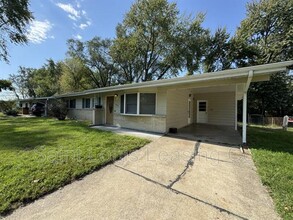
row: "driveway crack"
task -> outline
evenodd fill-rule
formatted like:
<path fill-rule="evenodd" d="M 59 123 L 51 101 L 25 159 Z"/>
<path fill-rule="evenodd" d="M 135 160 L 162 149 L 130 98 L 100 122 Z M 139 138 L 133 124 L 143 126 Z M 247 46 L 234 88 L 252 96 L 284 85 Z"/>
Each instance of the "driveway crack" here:
<path fill-rule="evenodd" d="M 177 177 L 177 178 L 168 185 L 167 188 L 172 188 L 174 184 L 178 182 L 185 174 L 189 168 L 191 168 L 194 164 L 195 157 L 198 155 L 198 151 L 201 143 L 201 141 L 197 141 L 197 142 L 194 147 L 194 150 L 184 169 Z"/>

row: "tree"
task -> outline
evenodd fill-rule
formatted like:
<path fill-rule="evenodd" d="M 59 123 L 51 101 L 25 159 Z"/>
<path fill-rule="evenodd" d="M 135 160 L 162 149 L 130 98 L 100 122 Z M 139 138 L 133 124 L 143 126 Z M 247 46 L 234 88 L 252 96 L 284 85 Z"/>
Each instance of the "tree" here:
<path fill-rule="evenodd" d="M 247 65 L 270 63 L 289 60 L 293 59 L 293 0 L 260 0 L 247 4 L 247 17 L 242 21 L 235 37 L 240 41 L 244 42 L 252 47 L 255 53 L 251 60 L 246 60 Z M 271 77 L 270 81 L 259 83 L 252 83 L 249 90 L 248 109 L 249 113 L 259 113 L 265 115 L 282 116 L 285 114 L 293 114 L 293 100 L 292 93 L 293 89 L 292 80 L 292 76 L 287 73 L 280 73 Z"/>
<path fill-rule="evenodd" d="M 70 58 L 65 60 L 62 64 L 62 72 L 60 80 L 60 88 L 61 92 L 76 92 L 85 90 L 90 89 L 95 87 L 95 85 L 91 79 L 90 75 L 91 75 L 90 71 L 91 71 L 84 63 L 83 61 L 77 58 Z"/>
<path fill-rule="evenodd" d="M 195 18 L 182 18 L 177 22 L 181 22 L 177 27 L 175 39 L 176 50 L 177 54 L 175 55 L 177 59 L 181 59 L 180 64 L 188 71 L 188 75 L 191 75 L 200 70 L 203 58 L 206 53 L 209 34 L 209 31 L 205 29 L 201 26 L 204 19 L 204 14 L 199 13 Z"/>
<path fill-rule="evenodd" d="M 272 76 L 271 77 L 270 81 L 259 83 L 255 83 L 250 87 L 249 94 L 250 99 L 249 100 L 249 112 L 251 113 L 265 115 L 276 116 L 293 115 L 293 76 L 283 72 Z"/>
<path fill-rule="evenodd" d="M 32 70 L 32 76 L 31 81 L 34 91 L 36 97 L 46 97 L 51 96 L 55 94 L 60 93 L 60 87 L 59 82 L 61 75 L 61 63 L 59 62 L 55 63 L 52 59 L 48 59 L 46 64 L 44 64 L 41 68 Z"/>
<path fill-rule="evenodd" d="M 59 81 L 61 74 L 61 63 L 56 63 L 51 59 L 50 58 L 44 66 L 38 69 L 22 67 L 20 66 L 17 74 L 10 75 L 10 79 L 13 84 L 16 88 L 15 93 L 18 99 L 20 94 L 22 98 L 35 97 L 46 97 L 51 96 L 60 92 L 60 88 Z"/>
<path fill-rule="evenodd" d="M 29 0 L 0 0 L 0 34 L 1 32 L 0 39 L 0 60 L 5 60 L 3 61 L 8 62 L 8 55 L 9 57 L 7 45 L 8 41 L 12 43 L 19 44 L 26 43 L 27 41 L 26 33 L 25 28 L 28 23 L 33 19 L 32 12 L 28 8 L 29 4 Z"/>
<path fill-rule="evenodd" d="M 176 76 L 180 67 L 180 61 L 177 57 L 177 53 L 176 49 L 178 44 L 175 37 L 177 33 L 179 11 L 178 10 L 175 3 L 170 3 L 166 0 L 137 0 L 132 6 L 130 10 L 126 15 L 122 23 L 118 25 L 116 29 L 117 37 L 114 41 L 114 44 L 111 51 L 113 58 L 118 64 L 121 69 L 125 79 L 125 81 L 135 82 L 152 80 L 156 80 L 168 77 Z"/>
<path fill-rule="evenodd" d="M 231 68 L 232 60 L 230 55 L 231 51 L 231 45 L 230 36 L 227 32 L 225 28 L 218 28 L 214 34 L 209 33 L 209 35 L 207 39 L 207 48 L 205 53 L 203 62 L 204 66 L 204 71 L 207 72 L 211 72 L 218 71 Z"/>
<path fill-rule="evenodd" d="M 89 71 L 85 71 L 95 84 L 97 88 L 109 86 L 113 84 L 114 75 L 117 73 L 117 69 L 116 69 L 109 51 L 112 44 L 112 41 L 109 39 L 102 39 L 98 37 L 94 37 L 93 39 L 86 42 L 80 42 L 82 41 L 72 39 L 68 40 L 68 48 L 69 46 L 68 53 L 69 57 L 80 60 L 83 64 L 87 66 Z"/>
<path fill-rule="evenodd" d="M 12 83 L 10 81 L 6 80 L 0 80 L 0 92 L 3 90 L 13 90 Z"/>
<path fill-rule="evenodd" d="M 17 74 L 11 74 L 10 76 L 10 80 L 15 87 L 15 91 L 14 89 L 15 94 L 19 100 L 19 96 L 20 94 L 23 99 L 30 97 L 36 97 L 35 90 L 34 92 L 34 87 L 32 81 L 33 73 L 34 69 L 20 66 Z"/>
<path fill-rule="evenodd" d="M 259 1 L 253 1 L 247 5 L 247 18 L 242 21 L 237 33 L 237 37 L 243 39 L 249 44 L 254 46 L 258 53 L 257 62 L 261 64 L 293 59 L 293 0 L 261 0 Z"/>

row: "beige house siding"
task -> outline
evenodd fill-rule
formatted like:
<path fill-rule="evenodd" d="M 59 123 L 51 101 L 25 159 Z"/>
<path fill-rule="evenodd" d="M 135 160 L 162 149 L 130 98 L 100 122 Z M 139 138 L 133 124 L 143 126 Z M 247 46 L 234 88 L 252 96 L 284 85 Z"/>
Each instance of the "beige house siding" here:
<path fill-rule="evenodd" d="M 80 120 L 86 120 L 92 122 L 93 122 L 93 110 L 91 109 L 69 109 L 69 111 L 67 117 L 70 118 Z"/>
<path fill-rule="evenodd" d="M 185 126 L 188 125 L 188 100 L 190 92 L 187 90 L 169 90 L 167 93 L 167 117 L 166 130 L 168 131 L 170 127 L 181 128 Z"/>
<path fill-rule="evenodd" d="M 208 102 L 208 124 L 222 125 L 226 125 L 233 126 L 235 123 L 235 92 L 221 92 L 219 93 L 210 93 L 194 94 L 194 123 L 196 123 L 197 117 L 197 100 L 207 100 Z"/>
<path fill-rule="evenodd" d="M 114 114 L 114 125 L 116 126 L 133 129 L 145 131 L 156 132 L 161 133 L 165 133 L 166 129 L 166 117 L 164 116 L 142 116 L 130 115 Z"/>
<path fill-rule="evenodd" d="M 92 102 L 91 104 L 91 108 L 82 108 L 82 99 L 85 98 L 94 98 L 92 97 L 87 96 L 85 97 L 73 97 L 69 99 L 75 99 L 76 101 L 76 108 L 74 109 L 69 109 L 67 116 L 69 118 L 80 120 L 86 120 L 92 122 L 90 123 L 94 123 L 94 119 L 93 114 L 94 114 L 92 106 Z"/>
<path fill-rule="evenodd" d="M 114 99 L 114 120 L 113 124 L 116 126 L 133 129 L 147 131 L 162 133 L 166 132 L 166 90 L 148 89 L 142 89 L 138 90 L 125 91 L 125 93 L 136 93 L 138 92 L 143 93 L 156 93 L 156 115 L 125 115 L 120 113 L 120 97 L 124 94 L 123 90 L 122 92 L 116 93 L 119 96 Z"/>

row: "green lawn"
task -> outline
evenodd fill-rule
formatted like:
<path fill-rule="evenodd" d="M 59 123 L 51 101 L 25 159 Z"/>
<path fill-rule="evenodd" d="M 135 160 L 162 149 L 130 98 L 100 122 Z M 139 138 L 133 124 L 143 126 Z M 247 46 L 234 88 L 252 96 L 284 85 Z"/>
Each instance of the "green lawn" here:
<path fill-rule="evenodd" d="M 249 147 L 251 148 L 253 158 L 263 183 L 269 188 L 272 197 L 275 203 L 278 213 L 285 219 L 293 219 L 293 128 L 289 128 L 289 131 L 286 132 L 280 129 L 274 129 L 255 127 L 249 127 L 248 132 Z"/>
<path fill-rule="evenodd" d="M 29 202 L 43 195 L 53 191 L 64 185 L 89 173 L 137 148 L 144 146 L 149 141 L 132 137 L 122 136 L 89 128 L 87 124 L 70 120 L 66 121 L 58 121 L 54 119 L 7 117 L 0 115 L 0 215 L 18 207 L 22 204 Z"/>

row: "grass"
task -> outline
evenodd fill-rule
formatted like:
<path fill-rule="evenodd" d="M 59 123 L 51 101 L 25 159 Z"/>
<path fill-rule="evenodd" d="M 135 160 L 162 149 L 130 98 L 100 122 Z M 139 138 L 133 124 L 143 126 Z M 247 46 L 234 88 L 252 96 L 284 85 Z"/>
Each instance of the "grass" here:
<path fill-rule="evenodd" d="M 86 123 L 78 122 L 69 120 L 63 121 L 58 121 L 54 119 L 7 117 L 0 115 L 0 215 L 3 215 L 21 205 L 34 200 L 65 185 L 88 174 L 128 153 L 145 145 L 148 141 L 142 139 L 110 133 L 89 128 Z"/>
<path fill-rule="evenodd" d="M 248 134 L 249 145 L 251 149 L 253 158 L 262 180 L 263 184 L 267 186 L 274 201 L 277 210 L 284 219 L 293 219 L 293 128 L 289 128 L 287 132 L 280 129 L 273 129 L 257 127 L 249 127 Z"/>

